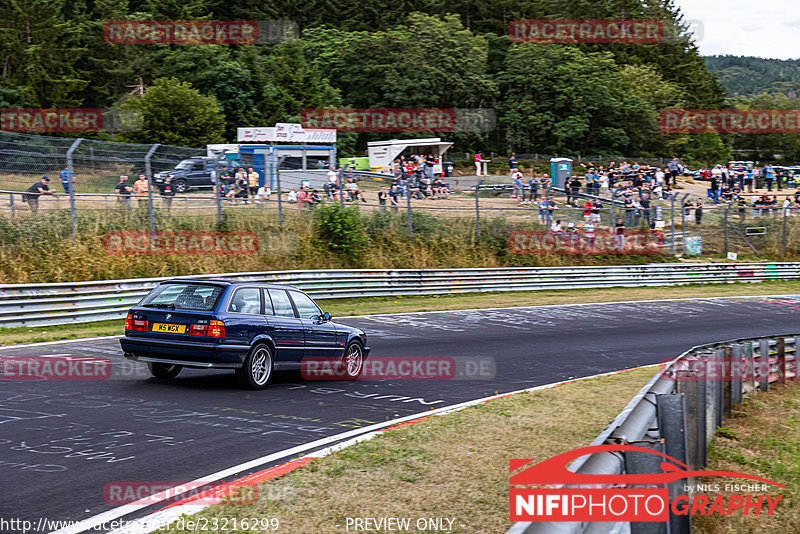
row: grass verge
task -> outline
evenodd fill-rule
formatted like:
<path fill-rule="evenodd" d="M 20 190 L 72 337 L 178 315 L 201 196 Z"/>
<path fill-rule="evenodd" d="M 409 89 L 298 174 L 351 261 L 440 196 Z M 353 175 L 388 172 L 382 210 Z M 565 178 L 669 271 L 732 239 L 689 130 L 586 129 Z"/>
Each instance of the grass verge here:
<path fill-rule="evenodd" d="M 657 370 L 654 366 L 502 398 L 457 412 L 397 428 L 313 462 L 281 478 L 262 484 L 259 488 L 259 502 L 249 505 L 222 504 L 210 507 L 193 518 L 208 518 L 209 522 L 249 518 L 277 518 L 280 523 L 279 532 L 328 533 L 346 532 L 346 518 L 385 517 L 410 518 L 413 526 L 419 518 L 453 518 L 452 533 L 504 533 L 510 526 L 508 519 L 508 461 L 513 458 L 544 459 L 591 442 Z M 182 533 L 173 526 L 165 531 Z M 612 389 L 616 392 L 612 397 L 607 394 Z"/>
<path fill-rule="evenodd" d="M 760 533 L 793 534 L 800 532 L 800 383 L 794 382 L 785 385 L 774 385 L 769 393 L 758 395 L 735 407 L 726 427 L 719 431 L 709 450 L 709 470 L 725 470 L 738 471 L 767 478 L 788 485 L 786 489 L 769 487 L 768 493 L 774 495 L 783 494 L 783 499 L 778 503 L 774 516 L 762 515 L 743 515 L 739 513 L 729 517 L 709 516 L 696 516 L 693 520 L 694 532 L 706 534 Z M 747 482 L 714 477 L 700 480 L 701 483 L 718 484 L 724 490 L 725 483 Z M 728 496 L 732 493 L 721 490 L 720 495 Z"/>
<path fill-rule="evenodd" d="M 629 300 L 651 300 L 675 298 L 694 298 L 736 296 L 753 296 L 773 294 L 800 294 L 800 281 L 779 281 L 772 282 L 732 284 L 692 285 L 672 287 L 583 289 L 453 294 L 446 295 L 379 297 L 321 300 L 321 307 L 336 317 L 355 315 L 454 310 L 460 309 L 546 305 L 563 305 L 581 303 L 596 303 Z M 122 320 L 112 320 L 91 323 L 60 325 L 45 327 L 0 328 L 0 346 L 5 345 L 63 340 L 94 336 L 117 335 L 122 333 Z"/>

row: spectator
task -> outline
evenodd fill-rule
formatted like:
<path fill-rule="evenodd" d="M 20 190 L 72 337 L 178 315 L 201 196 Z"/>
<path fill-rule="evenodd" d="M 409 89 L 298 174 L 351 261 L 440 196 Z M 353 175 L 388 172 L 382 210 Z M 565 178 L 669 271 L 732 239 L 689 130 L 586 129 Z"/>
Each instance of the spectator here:
<path fill-rule="evenodd" d="M 249 195 L 254 197 L 257 193 L 259 185 L 259 174 L 252 169 L 254 168 L 248 168 L 247 178 Z"/>
<path fill-rule="evenodd" d="M 550 231 L 553 233 L 560 233 L 562 230 L 561 220 L 556 220 L 552 225 Z"/>
<path fill-rule="evenodd" d="M 50 177 L 44 175 L 40 180 L 31 185 L 22 196 L 23 202 L 27 202 L 33 213 L 38 212 L 39 198 L 42 194 L 52 194 L 55 192 L 49 188 Z"/>
<path fill-rule="evenodd" d="M 772 187 L 775 177 L 775 172 L 774 168 L 771 164 L 767 164 L 764 169 L 765 177 L 765 182 L 768 192 L 772 192 Z"/>
<path fill-rule="evenodd" d="M 380 186 L 378 193 L 378 202 L 379 200 L 380 211 L 386 211 L 386 206 L 388 195 L 385 190 L 384 186 Z"/>
<path fill-rule="evenodd" d="M 509 171 L 512 176 L 515 170 L 516 172 L 517 167 L 517 163 L 516 158 L 514 153 L 512 153 L 509 158 L 508 164 L 509 166 Z"/>
<path fill-rule="evenodd" d="M 679 163 L 677 157 L 673 157 L 671 161 L 667 164 L 667 168 L 670 174 L 671 180 L 671 186 L 674 187 L 677 183 L 677 178 L 679 171 Z M 667 185 L 669 185 L 669 180 L 667 180 Z"/>
<path fill-rule="evenodd" d="M 544 196 L 538 203 L 538 219 L 540 224 L 544 225 L 548 224 L 547 223 L 548 203 Z"/>
<path fill-rule="evenodd" d="M 651 201 L 648 195 L 644 195 L 639 202 L 642 207 L 642 215 L 648 227 L 652 227 L 651 216 Z"/>
<path fill-rule="evenodd" d="M 590 198 L 584 201 L 583 212 L 584 222 L 590 222 L 592 219 L 592 211 L 594 207 L 594 203 Z"/>
<path fill-rule="evenodd" d="M 297 195 L 298 207 L 301 208 L 312 207 L 312 200 L 310 196 L 304 187 L 300 189 Z"/>
<path fill-rule="evenodd" d="M 362 202 L 366 203 L 366 198 L 365 200 L 363 193 L 359 189 L 357 184 L 353 178 L 350 178 L 346 184 L 346 188 L 348 193 L 348 200 L 352 201 L 356 201 L 360 199 Z"/>
<path fill-rule="evenodd" d="M 329 170 L 327 174 L 327 180 L 329 184 L 338 184 L 338 175 L 336 171 L 336 167 L 332 166 Z"/>
<path fill-rule="evenodd" d="M 571 180 L 569 183 L 569 188 L 571 192 L 571 196 L 572 204 L 576 206 L 578 205 L 578 196 L 580 192 L 581 183 L 580 179 L 576 176 L 572 176 Z"/>
<path fill-rule="evenodd" d="M 128 182 L 128 176 L 122 175 L 119 182 L 115 187 L 116 193 L 118 196 L 118 202 L 128 206 L 132 205 L 131 204 L 131 194 L 133 193 L 133 189 Z"/>
<path fill-rule="evenodd" d="M 554 198 L 550 198 L 547 202 L 547 206 L 548 208 L 547 213 L 548 221 L 552 221 L 554 217 L 554 211 L 558 209 L 559 209 L 556 202 Z"/>
<path fill-rule="evenodd" d="M 69 194 L 70 192 L 71 185 L 74 184 L 76 176 L 74 172 L 70 174 L 69 168 L 65 167 L 59 174 L 63 189 L 66 194 Z"/>
<path fill-rule="evenodd" d="M 256 204 L 266 203 L 270 199 L 271 193 L 271 188 L 265 184 L 265 185 L 259 187 L 255 196 L 254 200 Z"/>
<path fill-rule="evenodd" d="M 239 198 L 242 204 L 249 204 L 249 179 L 247 174 L 241 169 L 241 173 L 237 173 L 237 181 L 236 185 L 237 191 L 233 198 Z"/>
<path fill-rule="evenodd" d="M 623 201 L 625 212 L 625 227 L 633 227 L 633 220 L 635 209 L 633 200 L 631 196 L 630 192 L 626 192 L 624 202 Z"/>
<path fill-rule="evenodd" d="M 225 166 L 220 173 L 219 178 L 221 186 L 227 186 L 229 189 L 233 178 L 227 166 Z"/>
<path fill-rule="evenodd" d="M 425 161 L 426 169 L 425 167 L 426 173 L 426 178 L 432 180 L 434 176 L 433 170 L 435 165 L 436 161 L 433 155 L 429 153 L 426 157 Z"/>
<path fill-rule="evenodd" d="M 388 193 L 389 199 L 389 203 L 392 211 L 397 211 L 399 204 L 399 198 L 401 194 L 399 187 L 395 184 L 393 184 L 390 189 Z"/>
<path fill-rule="evenodd" d="M 620 251 L 624 251 L 624 239 L 625 231 L 626 227 L 621 218 L 618 218 L 615 225 L 614 230 L 614 246 L 616 250 Z"/>
<path fill-rule="evenodd" d="M 703 214 L 703 206 L 702 201 L 698 199 L 698 200 L 695 207 L 695 221 L 697 226 L 701 225 L 702 218 Z"/>
<path fill-rule="evenodd" d="M 140 174 L 137 180 L 133 184 L 135 193 L 137 197 L 139 206 L 142 207 L 146 206 L 148 201 L 149 184 L 144 174 Z"/>
<path fill-rule="evenodd" d="M 710 186 L 710 190 L 712 199 L 714 204 L 719 204 L 719 193 L 720 195 L 719 187 L 720 189 L 719 182 L 720 178 L 719 175 L 712 172 Z M 715 166 L 714 171 L 718 170 L 720 166 Z"/>
<path fill-rule="evenodd" d="M 601 224 L 601 211 L 603 207 L 599 199 L 594 199 L 591 211 L 591 221 L 597 225 Z"/>
<path fill-rule="evenodd" d="M 173 188 L 171 183 L 172 179 L 172 175 L 167 175 L 164 180 L 159 186 L 159 191 L 162 198 L 162 207 L 168 210 L 172 209 L 171 208 L 172 202 L 174 194 Z"/>
<path fill-rule="evenodd" d="M 481 163 L 482 159 L 480 151 L 475 154 L 474 160 L 476 171 L 476 176 L 481 176 Z"/>
<path fill-rule="evenodd" d="M 523 174 L 518 171 L 514 171 L 512 175 L 513 179 L 513 191 L 511 197 L 512 199 L 519 198 L 519 205 L 522 205 L 524 201 L 524 192 L 522 180 Z"/>
<path fill-rule="evenodd" d="M 296 188 L 294 188 L 288 193 L 287 198 L 287 202 L 292 203 L 297 203 L 298 201 L 298 193 Z"/>
<path fill-rule="evenodd" d="M 596 227 L 593 222 L 588 222 L 584 224 L 584 233 L 586 240 L 587 245 L 591 248 L 594 247 L 595 241 L 595 233 Z"/>
<path fill-rule="evenodd" d="M 309 196 L 311 203 L 311 208 L 315 207 L 316 205 L 321 203 L 321 199 L 318 193 L 318 190 L 314 189 L 314 191 L 313 189 L 309 195 Z"/>
<path fill-rule="evenodd" d="M 528 185 L 529 189 L 529 195 L 527 203 L 530 204 L 538 199 L 539 195 L 539 184 L 535 174 L 529 179 Z"/>

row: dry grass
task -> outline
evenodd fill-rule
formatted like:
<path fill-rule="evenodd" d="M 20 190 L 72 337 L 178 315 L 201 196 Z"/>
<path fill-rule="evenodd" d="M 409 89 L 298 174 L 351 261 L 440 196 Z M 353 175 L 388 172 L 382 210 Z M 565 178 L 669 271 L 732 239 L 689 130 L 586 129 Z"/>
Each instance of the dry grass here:
<path fill-rule="evenodd" d="M 732 417 L 725 428 L 719 432 L 709 451 L 709 464 L 707 469 L 739 471 L 767 478 L 788 485 L 787 489 L 770 487 L 769 494 L 783 494 L 783 499 L 778 503 L 775 516 L 735 514 L 731 517 L 694 517 L 695 532 L 703 534 L 763 533 L 794 534 L 800 532 L 800 383 L 794 382 L 786 385 L 774 385 L 771 391 L 749 399 L 734 409 Z M 726 482 L 736 483 L 740 481 L 715 477 L 700 482 L 719 484 L 723 489 Z M 721 495 L 728 496 L 730 492 L 720 491 Z"/>
<path fill-rule="evenodd" d="M 503 398 L 441 417 L 435 417 L 387 432 L 369 441 L 355 445 L 316 461 L 292 473 L 261 485 L 259 503 L 246 506 L 220 505 L 208 508 L 196 517 L 220 518 L 279 518 L 281 533 L 345 533 L 346 517 L 408 517 L 414 522 L 420 518 L 441 517 L 454 519 L 453 533 L 499 533 L 508 530 L 508 460 L 514 458 L 543 459 L 591 442 L 656 371 L 651 367 L 604 377 L 562 385 L 555 388 Z M 293 497 L 268 501 L 264 495 Z M 607 393 L 612 389 L 617 392 L 612 398 Z"/>

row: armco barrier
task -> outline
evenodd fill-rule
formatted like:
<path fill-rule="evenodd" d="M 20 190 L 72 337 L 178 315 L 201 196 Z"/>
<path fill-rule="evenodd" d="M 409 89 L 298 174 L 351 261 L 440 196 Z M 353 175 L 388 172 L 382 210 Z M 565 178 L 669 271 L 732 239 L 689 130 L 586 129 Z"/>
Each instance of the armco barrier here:
<path fill-rule="evenodd" d="M 379 296 L 444 294 L 453 293 L 585 288 L 659 286 L 697 283 L 750 282 L 800 278 L 800 263 L 729 263 L 723 264 L 687 263 L 613 266 L 587 266 L 473 269 L 388 270 L 342 270 L 276 271 L 186 276 L 193 279 L 224 278 L 242 281 L 262 281 L 294 285 L 318 299 Z M 83 282 L 0 285 L 0 327 L 39 326 L 74 323 L 120 318 L 152 288 L 167 277 Z"/>
<path fill-rule="evenodd" d="M 747 338 L 693 347 L 668 364 L 653 377 L 615 419 L 590 445 L 629 444 L 643 445 L 681 461 L 693 470 L 702 469 L 707 463 L 707 447 L 725 418 L 730 416 L 732 405 L 759 391 L 768 391 L 772 383 L 798 379 L 798 333 L 764 338 Z M 598 522 L 522 522 L 514 524 L 507 534 L 657 533 L 688 534 L 692 532 L 691 516 L 671 514 L 668 523 Z M 639 471 L 637 461 L 632 461 L 627 452 L 602 452 L 578 458 L 568 469 L 573 472 L 588 475 L 610 475 L 650 473 L 660 471 Z M 690 481 L 678 480 L 666 485 L 670 498 L 686 492 L 681 488 Z M 594 487 L 611 487 L 601 484 Z"/>

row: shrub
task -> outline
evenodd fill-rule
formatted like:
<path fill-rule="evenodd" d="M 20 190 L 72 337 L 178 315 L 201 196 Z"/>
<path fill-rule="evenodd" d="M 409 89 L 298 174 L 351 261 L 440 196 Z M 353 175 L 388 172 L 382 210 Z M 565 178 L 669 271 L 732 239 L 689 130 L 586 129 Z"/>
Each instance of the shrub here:
<path fill-rule="evenodd" d="M 360 259 L 364 254 L 369 242 L 365 229 L 364 221 L 356 207 L 343 208 L 336 203 L 319 207 L 316 211 L 317 218 L 316 239 L 317 243 L 336 254 L 347 258 L 352 261 Z"/>

